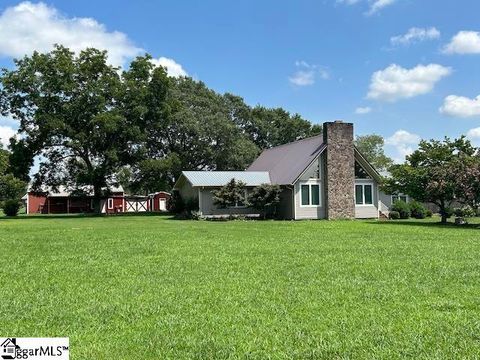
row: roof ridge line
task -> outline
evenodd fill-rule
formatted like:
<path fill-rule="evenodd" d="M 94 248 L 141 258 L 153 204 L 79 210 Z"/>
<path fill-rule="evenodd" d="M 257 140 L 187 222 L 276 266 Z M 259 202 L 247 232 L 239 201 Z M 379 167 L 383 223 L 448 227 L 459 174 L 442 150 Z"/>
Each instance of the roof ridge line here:
<path fill-rule="evenodd" d="M 279 145 L 269 148 L 263 149 L 262 152 L 271 150 L 286 146 L 294 144 L 300 142 L 312 139 L 318 137 L 323 136 L 323 134 L 319 134 L 317 135 L 316 135 L 301 139 L 297 140 L 287 143 Z"/>

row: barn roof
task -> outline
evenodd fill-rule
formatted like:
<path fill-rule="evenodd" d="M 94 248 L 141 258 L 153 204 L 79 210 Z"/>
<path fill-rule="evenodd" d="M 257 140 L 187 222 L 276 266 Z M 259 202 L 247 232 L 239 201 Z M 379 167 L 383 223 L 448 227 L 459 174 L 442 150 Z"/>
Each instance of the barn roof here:
<path fill-rule="evenodd" d="M 55 190 L 51 187 L 42 187 L 39 192 L 46 193 L 51 197 L 67 197 L 71 195 L 71 194 L 75 192 L 74 190 L 62 185 L 61 185 Z M 123 187 L 121 185 L 117 186 L 113 186 L 109 187 L 110 192 L 115 193 L 123 193 L 124 191 Z M 93 189 L 87 186 L 82 190 L 89 196 L 93 196 Z M 36 191 L 30 183 L 28 189 L 28 193 Z M 106 190 L 105 188 L 102 190 Z"/>
<path fill-rule="evenodd" d="M 269 172 L 272 183 L 282 185 L 289 185 L 294 183 L 301 174 L 323 151 L 327 147 L 324 143 L 322 134 L 316 136 L 264 150 L 261 154 L 250 166 L 246 172 L 255 171 L 267 171 Z"/>
<path fill-rule="evenodd" d="M 257 186 L 266 183 L 270 183 L 269 173 L 265 171 L 183 171 L 181 176 L 185 177 L 190 182 L 193 187 L 208 186 L 224 186 L 233 178 L 236 180 L 244 182 L 248 186 Z"/>

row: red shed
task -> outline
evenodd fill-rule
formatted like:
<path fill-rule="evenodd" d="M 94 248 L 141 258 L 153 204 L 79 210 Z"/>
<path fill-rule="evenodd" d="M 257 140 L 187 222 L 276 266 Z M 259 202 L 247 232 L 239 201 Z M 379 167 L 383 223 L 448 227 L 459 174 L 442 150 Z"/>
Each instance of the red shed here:
<path fill-rule="evenodd" d="M 162 191 L 157 192 L 152 194 L 149 194 L 149 210 L 155 212 L 164 212 L 168 211 L 168 204 L 171 197 L 171 194 L 167 192 L 163 191 Z"/>

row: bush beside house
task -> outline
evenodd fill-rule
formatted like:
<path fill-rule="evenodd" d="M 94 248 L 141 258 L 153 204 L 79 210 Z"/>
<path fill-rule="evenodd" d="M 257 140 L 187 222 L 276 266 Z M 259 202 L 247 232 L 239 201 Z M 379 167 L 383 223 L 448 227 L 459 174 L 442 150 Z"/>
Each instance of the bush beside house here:
<path fill-rule="evenodd" d="M 17 216 L 21 205 L 19 201 L 18 200 L 10 199 L 8 200 L 6 200 L 3 205 L 3 210 L 6 216 Z"/>

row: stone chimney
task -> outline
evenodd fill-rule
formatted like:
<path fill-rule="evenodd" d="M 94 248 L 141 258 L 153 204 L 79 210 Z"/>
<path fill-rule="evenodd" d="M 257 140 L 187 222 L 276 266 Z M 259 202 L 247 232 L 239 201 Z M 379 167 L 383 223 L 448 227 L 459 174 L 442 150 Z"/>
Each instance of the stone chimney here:
<path fill-rule="evenodd" d="M 355 216 L 355 203 L 354 194 L 355 172 L 353 124 L 339 121 L 327 122 L 323 124 L 323 129 L 324 143 L 327 143 L 325 173 L 326 215 L 327 219 L 353 219 Z"/>

